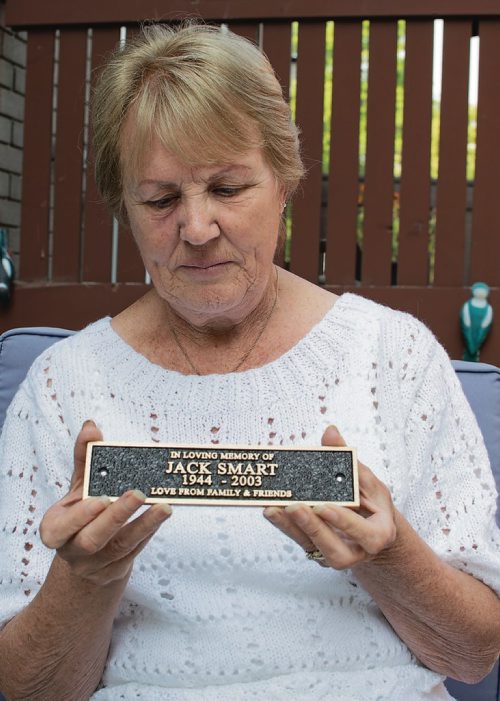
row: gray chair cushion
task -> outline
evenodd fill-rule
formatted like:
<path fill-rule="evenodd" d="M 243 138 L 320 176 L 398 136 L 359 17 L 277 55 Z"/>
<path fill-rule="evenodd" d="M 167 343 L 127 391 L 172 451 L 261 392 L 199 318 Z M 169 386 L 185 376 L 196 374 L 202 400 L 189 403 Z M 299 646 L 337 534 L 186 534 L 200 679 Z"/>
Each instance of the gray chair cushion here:
<path fill-rule="evenodd" d="M 76 332 L 64 329 L 45 327 L 33 327 L 31 328 L 19 328 L 7 331 L 0 336 L 0 432 L 3 425 L 7 408 L 19 385 L 24 378 L 29 368 L 37 356 L 41 354 L 44 350 L 55 342 Z"/>
<path fill-rule="evenodd" d="M 500 368 L 488 364 L 459 361 L 453 361 L 453 365 L 460 380 L 465 393 L 477 419 L 482 432 L 499 492 L 500 492 Z M 497 522 L 500 527 L 500 503 L 497 512 Z"/>

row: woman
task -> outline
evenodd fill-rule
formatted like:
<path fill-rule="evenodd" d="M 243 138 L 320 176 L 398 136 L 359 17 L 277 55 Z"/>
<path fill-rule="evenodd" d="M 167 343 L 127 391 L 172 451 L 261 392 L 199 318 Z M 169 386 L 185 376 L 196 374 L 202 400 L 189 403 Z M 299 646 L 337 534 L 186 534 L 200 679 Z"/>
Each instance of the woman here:
<path fill-rule="evenodd" d="M 252 45 L 228 32 L 189 24 L 178 30 L 152 26 L 108 63 L 95 96 L 94 133 L 97 178 L 101 192 L 117 216 L 130 227 L 154 287 L 147 295 L 113 319 L 103 319 L 38 358 L 11 406 L 2 439 L 1 509 L 4 535 L 1 583 L 0 687 L 12 698 L 47 699 L 350 699 L 449 699 L 441 682 L 444 674 L 475 680 L 486 674 L 498 653 L 500 605 L 491 588 L 500 584 L 493 532 L 494 490 L 482 439 L 443 350 L 419 321 L 350 294 L 338 298 L 272 265 L 284 209 L 302 174 L 296 134 L 269 63 Z M 221 507 L 177 507 L 159 505 L 143 510 L 144 495 L 133 490 L 111 504 L 107 498 L 80 500 L 86 442 L 106 439 L 201 444 L 342 445 L 344 440 L 360 449 L 362 502 L 359 511 L 328 505 L 265 509 Z"/>

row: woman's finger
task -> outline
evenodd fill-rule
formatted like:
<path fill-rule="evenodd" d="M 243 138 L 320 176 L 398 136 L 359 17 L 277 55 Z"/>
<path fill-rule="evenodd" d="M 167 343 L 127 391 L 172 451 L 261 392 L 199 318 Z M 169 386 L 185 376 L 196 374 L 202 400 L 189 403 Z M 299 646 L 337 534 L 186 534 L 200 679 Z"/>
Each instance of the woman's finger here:
<path fill-rule="evenodd" d="M 69 507 L 64 503 L 64 499 L 50 508 L 44 516 L 40 525 L 40 537 L 45 546 L 52 549 L 59 549 L 68 541 L 104 511 L 111 502 L 108 497 L 102 496 L 78 501 Z"/>
<path fill-rule="evenodd" d="M 171 516 L 172 511 L 170 505 L 166 504 L 156 504 L 147 510 L 137 518 L 123 526 L 113 538 L 108 543 L 99 554 L 99 558 L 107 562 L 117 561 L 135 552 L 145 540 L 151 538 L 163 522 Z"/>
<path fill-rule="evenodd" d="M 143 549 L 165 520 L 171 516 L 171 510 L 168 504 L 159 504 L 153 506 L 131 522 L 126 524 L 108 543 L 104 548 L 93 555 L 87 555 L 63 553 L 64 557 L 69 561 L 77 575 L 95 582 L 105 583 L 125 575 L 139 552 Z"/>
<path fill-rule="evenodd" d="M 74 453 L 74 468 L 71 483 L 70 490 L 78 489 L 83 485 L 83 481 L 86 458 L 87 442 L 103 440 L 102 432 L 97 428 L 95 422 L 89 419 L 84 422 L 75 442 Z"/>
<path fill-rule="evenodd" d="M 128 573 L 136 557 L 146 546 L 154 535 L 154 531 L 142 541 L 126 556 L 119 560 L 111 562 L 105 566 L 88 572 L 85 576 L 86 579 L 96 584 L 107 585 L 114 581 L 124 578 Z"/>
<path fill-rule="evenodd" d="M 366 518 L 353 511 L 332 505 L 325 504 L 313 506 L 313 512 L 331 527 L 336 528 L 357 544 L 369 555 L 375 555 L 393 543 L 396 536 L 396 529 L 391 515 L 380 511 Z"/>
<path fill-rule="evenodd" d="M 321 441 L 322 446 L 337 447 L 343 447 L 347 445 L 336 426 L 331 425 L 326 428 L 323 434 Z"/>
<path fill-rule="evenodd" d="M 127 522 L 132 515 L 144 504 L 145 496 L 137 490 L 125 492 L 117 501 L 111 504 L 93 520 L 80 530 L 58 552 L 67 559 L 84 555 L 92 555 L 104 548 L 107 544 Z"/>
<path fill-rule="evenodd" d="M 318 549 L 323 555 L 330 566 L 340 570 L 349 567 L 364 559 L 366 555 L 362 547 L 355 542 L 348 542 L 338 534 L 306 504 L 293 504 L 285 508 L 293 521 L 306 535 L 314 545 L 314 549 Z"/>
<path fill-rule="evenodd" d="M 264 516 L 277 528 L 293 540 L 306 551 L 311 551 L 315 549 L 315 545 L 311 540 L 293 521 L 283 507 L 270 506 L 264 510 Z"/>
<path fill-rule="evenodd" d="M 264 516 L 276 527 L 296 542 L 303 548 L 308 551 L 314 550 L 316 546 L 309 537 L 294 521 L 290 516 L 288 512 L 288 508 L 278 507 L 269 507 L 264 510 Z M 345 446 L 345 442 L 336 427 L 332 425 L 327 428 L 322 437 L 321 442 L 323 446 L 339 447 Z"/>
<path fill-rule="evenodd" d="M 393 543 L 396 535 L 392 500 L 388 488 L 364 465 L 359 462 L 361 505 L 360 509 L 350 509 L 329 504 L 321 504 L 311 508 L 304 504 L 292 504 L 284 508 L 271 507 L 265 510 L 264 514 L 268 520 L 307 551 L 318 550 L 322 553 L 328 564 L 337 569 L 351 567 L 357 563 L 375 555 Z M 328 426 L 322 437 L 322 446 L 341 447 L 347 445 L 335 426 Z"/>

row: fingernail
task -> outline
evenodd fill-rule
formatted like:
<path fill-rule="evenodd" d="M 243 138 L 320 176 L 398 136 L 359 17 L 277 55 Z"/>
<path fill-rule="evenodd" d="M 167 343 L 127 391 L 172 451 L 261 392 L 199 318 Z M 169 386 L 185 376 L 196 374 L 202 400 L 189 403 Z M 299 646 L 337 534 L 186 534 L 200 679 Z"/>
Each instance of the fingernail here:
<path fill-rule="evenodd" d="M 338 515 L 334 508 L 332 508 L 332 505 L 327 503 L 322 503 L 317 505 L 313 506 L 313 511 L 324 518 L 326 518 L 330 524 L 336 524 L 338 520 Z"/>
<path fill-rule="evenodd" d="M 133 502 L 134 507 L 136 505 L 136 501 L 139 500 L 143 503 L 146 499 L 146 495 L 141 491 L 136 489 L 128 492 L 127 497 L 127 501 L 129 502 Z"/>
<path fill-rule="evenodd" d="M 321 513 L 326 507 L 327 509 L 327 504 L 325 503 L 320 503 L 316 504 L 312 507 L 314 512 L 319 513 Z"/>
<path fill-rule="evenodd" d="M 108 496 L 100 495 L 102 496 L 90 497 L 87 499 L 91 511 L 97 514 L 104 510 L 105 507 L 111 503 L 111 501 Z"/>
<path fill-rule="evenodd" d="M 83 422 L 82 427 L 83 428 L 93 426 L 91 427 L 96 427 L 96 425 L 94 421 L 90 419 L 88 419 Z"/>
<path fill-rule="evenodd" d="M 160 503 L 162 504 L 158 504 L 158 510 L 162 511 L 163 515 L 167 516 L 171 515 L 172 511 L 170 504 L 166 503 Z"/>
<path fill-rule="evenodd" d="M 310 514 L 309 510 L 307 510 L 307 505 L 300 503 L 296 503 L 285 507 L 286 511 L 291 514 L 295 522 L 300 526 L 304 526 L 309 522 Z"/>
<path fill-rule="evenodd" d="M 278 516 L 279 512 L 278 508 L 276 507 L 266 507 L 263 512 L 264 517 L 268 519 L 268 520 L 272 520 L 276 518 Z"/>
<path fill-rule="evenodd" d="M 285 509 L 287 512 L 292 513 L 307 506 L 307 505 L 301 502 L 295 502 L 291 504 L 286 506 Z"/>

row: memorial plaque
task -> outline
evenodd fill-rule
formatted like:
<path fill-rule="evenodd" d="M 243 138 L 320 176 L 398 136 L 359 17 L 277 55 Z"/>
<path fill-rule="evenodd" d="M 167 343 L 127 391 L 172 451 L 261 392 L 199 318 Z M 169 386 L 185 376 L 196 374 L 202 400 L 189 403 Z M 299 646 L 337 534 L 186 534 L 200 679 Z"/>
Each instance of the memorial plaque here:
<path fill-rule="evenodd" d="M 298 501 L 307 503 L 330 502 L 345 506 L 359 506 L 357 461 L 355 449 L 345 447 L 283 448 L 255 446 L 203 446 L 93 442 L 88 444 L 84 484 L 84 497 L 105 495 L 114 500 L 129 489 L 139 489 L 147 496 L 146 503 L 168 502 L 173 504 L 230 505 L 283 505 Z"/>

